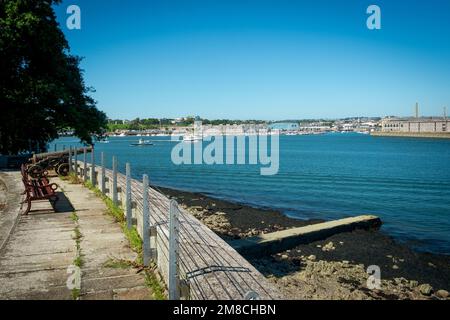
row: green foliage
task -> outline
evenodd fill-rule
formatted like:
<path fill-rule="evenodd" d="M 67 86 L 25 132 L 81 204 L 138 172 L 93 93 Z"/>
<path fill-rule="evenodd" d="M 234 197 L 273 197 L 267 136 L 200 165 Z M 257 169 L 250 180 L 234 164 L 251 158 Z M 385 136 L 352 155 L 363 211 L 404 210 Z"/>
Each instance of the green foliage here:
<path fill-rule="evenodd" d="M 60 3 L 60 0 L 9 0 L 0 2 L 0 102 L 2 118 L 0 125 L 0 154 L 15 154 L 26 151 L 43 150 L 49 141 L 57 138 L 59 130 L 72 128 L 77 136 L 85 143 L 92 144 L 92 135 L 101 134 L 106 126 L 106 115 L 96 108 L 96 102 L 88 95 L 93 91 L 85 85 L 82 71 L 79 66 L 81 58 L 70 54 L 69 46 L 59 26 L 52 6 Z"/>
<path fill-rule="evenodd" d="M 72 289 L 72 299 L 74 300 L 78 300 L 80 296 L 80 289 L 76 288 Z"/>
<path fill-rule="evenodd" d="M 193 117 L 186 117 L 183 121 L 179 121 L 175 124 L 173 123 L 174 119 L 158 119 L 154 118 L 144 119 L 140 119 L 138 118 L 131 121 L 126 122 L 122 120 L 109 120 L 107 127 L 108 132 L 114 132 L 118 130 L 135 130 L 137 131 L 142 130 L 163 129 L 168 130 L 168 127 L 184 127 L 193 125 L 195 118 Z M 216 120 L 200 119 L 204 125 L 228 125 L 238 124 L 236 125 L 245 124 L 264 124 L 268 122 L 261 120 L 236 120 L 220 119 Z"/>
<path fill-rule="evenodd" d="M 166 300 L 167 298 L 165 294 L 165 290 L 161 283 L 157 278 L 154 272 L 150 270 L 145 272 L 145 279 L 147 287 L 148 287 L 152 289 L 153 297 L 155 300 Z"/>

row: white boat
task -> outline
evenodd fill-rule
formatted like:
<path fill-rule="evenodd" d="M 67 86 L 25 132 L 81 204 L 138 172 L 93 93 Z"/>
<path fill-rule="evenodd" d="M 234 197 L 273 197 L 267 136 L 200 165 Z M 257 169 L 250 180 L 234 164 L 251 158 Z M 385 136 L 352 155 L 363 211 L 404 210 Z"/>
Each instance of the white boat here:
<path fill-rule="evenodd" d="M 191 133 L 186 133 L 185 135 L 184 133 L 183 140 L 185 142 L 196 142 L 204 140 L 202 136 Z"/>
<path fill-rule="evenodd" d="M 147 140 L 140 139 L 137 143 L 132 143 L 131 146 L 150 146 L 154 144 L 151 141 Z"/>

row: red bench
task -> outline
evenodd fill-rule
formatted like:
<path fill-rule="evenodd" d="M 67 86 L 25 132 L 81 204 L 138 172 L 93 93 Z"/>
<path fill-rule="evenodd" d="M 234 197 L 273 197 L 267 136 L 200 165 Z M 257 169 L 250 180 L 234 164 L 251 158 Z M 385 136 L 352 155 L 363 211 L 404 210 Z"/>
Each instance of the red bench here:
<path fill-rule="evenodd" d="M 45 200 L 49 200 L 53 207 L 58 200 L 56 192 L 58 185 L 54 183 L 50 183 L 47 177 L 43 176 L 39 178 L 32 178 L 28 175 L 26 167 L 23 165 L 21 169 L 22 176 L 22 180 L 25 188 L 24 195 L 26 195 L 26 199 L 22 202 L 27 204 L 27 208 L 24 213 L 25 216 L 30 212 L 31 208 L 31 202 L 34 201 Z"/>

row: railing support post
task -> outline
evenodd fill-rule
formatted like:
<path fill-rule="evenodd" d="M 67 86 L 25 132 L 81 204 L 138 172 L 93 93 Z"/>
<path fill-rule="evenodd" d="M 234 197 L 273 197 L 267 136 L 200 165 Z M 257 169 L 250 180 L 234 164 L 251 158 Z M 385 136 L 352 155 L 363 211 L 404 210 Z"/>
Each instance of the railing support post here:
<path fill-rule="evenodd" d="M 69 155 L 68 159 L 69 165 L 69 174 L 72 173 L 73 169 L 72 171 L 73 167 L 72 156 L 72 146 L 70 146 L 69 149 Z"/>
<path fill-rule="evenodd" d="M 170 204 L 169 221 L 169 282 L 169 300 L 179 300 L 180 298 L 179 290 L 178 269 L 178 233 L 179 229 L 178 224 L 178 219 L 179 211 L 177 202 L 175 200 L 171 200 Z"/>
<path fill-rule="evenodd" d="M 106 189 L 105 182 L 106 181 L 105 176 L 105 167 L 104 156 L 104 152 L 101 152 L 101 191 L 104 195 L 106 193 Z"/>
<path fill-rule="evenodd" d="M 84 161 L 83 174 L 83 178 L 84 182 L 87 182 L 87 150 L 85 146 L 83 149 L 84 156 L 83 161 Z"/>
<path fill-rule="evenodd" d="M 95 161 L 95 155 L 94 148 L 92 145 L 91 158 L 91 182 L 93 186 L 94 187 L 95 187 L 97 182 L 96 181 Z"/>
<path fill-rule="evenodd" d="M 130 163 L 126 163 L 126 211 L 126 215 L 127 225 L 128 229 L 131 229 L 133 225 L 132 213 L 131 192 L 131 170 Z"/>
<path fill-rule="evenodd" d="M 74 155 L 74 172 L 76 177 L 78 177 L 78 150 L 79 149 L 75 148 Z"/>
<path fill-rule="evenodd" d="M 143 188 L 142 192 L 143 202 L 143 231 L 142 229 L 143 235 L 143 260 L 144 266 L 149 266 L 150 264 L 150 225 L 149 208 L 148 193 L 149 179 L 147 175 L 143 175 Z"/>
<path fill-rule="evenodd" d="M 113 175 L 112 180 L 113 178 L 112 185 L 112 200 L 114 205 L 118 205 L 118 201 L 117 186 L 117 160 L 116 156 L 113 156 L 113 165 L 112 163 L 113 169 Z"/>

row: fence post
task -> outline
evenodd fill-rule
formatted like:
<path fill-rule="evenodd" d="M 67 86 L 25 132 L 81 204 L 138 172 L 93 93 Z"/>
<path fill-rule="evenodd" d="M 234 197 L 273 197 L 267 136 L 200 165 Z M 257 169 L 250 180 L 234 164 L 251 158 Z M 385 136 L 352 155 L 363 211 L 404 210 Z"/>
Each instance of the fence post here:
<path fill-rule="evenodd" d="M 92 146 L 91 157 L 91 182 L 94 188 L 96 185 L 96 180 L 95 163 L 95 157 L 94 146 Z"/>
<path fill-rule="evenodd" d="M 83 150 L 84 154 L 84 157 L 83 162 L 84 160 L 83 174 L 83 178 L 84 182 L 87 182 L 87 150 L 85 146 Z"/>
<path fill-rule="evenodd" d="M 104 195 L 106 191 L 105 180 L 106 182 L 105 175 L 105 169 L 104 156 L 104 152 L 101 152 L 101 191 Z"/>
<path fill-rule="evenodd" d="M 73 164 L 72 159 L 72 146 L 70 146 L 69 149 L 69 155 L 68 159 L 69 165 L 69 174 L 72 173 L 73 170 L 72 169 Z"/>
<path fill-rule="evenodd" d="M 113 156 L 113 165 L 112 163 L 113 168 L 113 172 L 112 191 L 112 200 L 114 205 L 118 205 L 118 201 L 117 186 L 117 160 L 116 156 Z"/>
<path fill-rule="evenodd" d="M 133 225 L 132 217 L 132 213 L 131 192 L 131 170 L 130 163 L 126 163 L 126 213 L 127 225 L 128 229 L 131 229 Z"/>
<path fill-rule="evenodd" d="M 179 292 L 178 269 L 178 233 L 179 229 L 178 224 L 178 217 L 179 211 L 177 202 L 174 200 L 170 200 L 169 225 L 169 286 L 169 300 L 179 300 Z"/>
<path fill-rule="evenodd" d="M 75 148 L 74 155 L 74 168 L 75 176 L 78 177 L 78 150 L 79 149 Z"/>
<path fill-rule="evenodd" d="M 150 227 L 149 206 L 148 191 L 149 179 L 147 175 L 143 175 L 143 188 L 142 192 L 143 202 L 143 231 L 142 229 L 143 235 L 143 258 L 144 266 L 150 266 Z"/>

